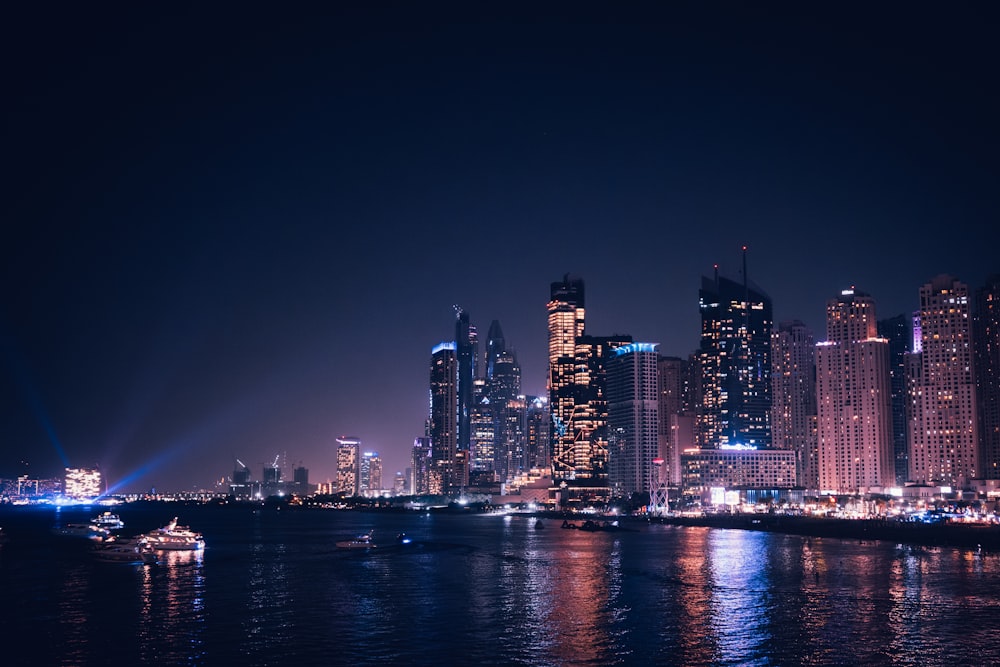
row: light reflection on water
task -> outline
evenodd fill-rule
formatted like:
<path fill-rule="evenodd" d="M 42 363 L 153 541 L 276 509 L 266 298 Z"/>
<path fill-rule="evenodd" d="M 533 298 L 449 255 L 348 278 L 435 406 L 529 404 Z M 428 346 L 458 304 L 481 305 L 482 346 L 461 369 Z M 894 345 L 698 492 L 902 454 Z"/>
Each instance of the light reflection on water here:
<path fill-rule="evenodd" d="M 32 649 L 28 658 L 5 660 L 4 665 L 86 665 L 109 664 L 154 665 L 402 664 L 411 665 L 900 665 L 1000 663 L 1000 650 L 994 640 L 1000 619 L 1000 556 L 958 550 L 653 525 L 608 534 L 563 529 L 552 519 L 540 531 L 525 517 L 295 512 L 254 515 L 197 507 L 184 520 L 206 534 L 205 552 L 163 552 L 157 565 L 96 564 L 83 549 L 72 549 L 43 532 L 5 545 L 0 567 L 0 591 L 16 604 L 0 604 L 0 628 Z M 369 552 L 337 550 L 335 541 L 374 528 L 389 547 Z M 405 530 L 414 544 L 394 548 L 390 538 Z M 16 523 L 4 516 L 3 525 L 14 536 Z"/>
<path fill-rule="evenodd" d="M 157 661 L 173 664 L 188 662 L 198 664 L 204 659 L 205 601 L 204 553 L 200 551 L 160 551 L 156 565 L 129 566 L 139 571 L 139 591 L 141 618 L 138 630 L 140 656 L 150 663 Z"/>

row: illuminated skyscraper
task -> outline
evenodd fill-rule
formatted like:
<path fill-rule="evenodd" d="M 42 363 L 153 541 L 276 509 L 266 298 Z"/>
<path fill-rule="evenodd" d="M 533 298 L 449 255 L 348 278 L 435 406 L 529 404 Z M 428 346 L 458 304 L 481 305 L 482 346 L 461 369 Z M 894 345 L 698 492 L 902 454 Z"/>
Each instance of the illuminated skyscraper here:
<path fill-rule="evenodd" d="M 653 461 L 658 458 L 659 396 L 657 343 L 632 343 L 617 347 L 610 352 L 606 364 L 609 446 L 608 460 L 609 484 L 613 497 L 629 498 L 636 493 L 648 494 L 659 486 L 658 472 Z"/>
<path fill-rule="evenodd" d="M 583 501 L 607 499 L 610 489 L 608 483 L 608 458 L 609 454 L 608 411 L 606 376 L 606 364 L 616 348 L 633 342 L 631 336 L 625 335 L 597 336 L 583 335 L 577 338 L 576 353 L 576 372 L 574 376 L 574 411 L 567 430 L 573 437 L 568 461 L 573 465 L 569 486 L 574 494 Z"/>
<path fill-rule="evenodd" d="M 359 479 L 359 484 L 361 495 L 369 494 L 382 490 L 382 462 L 378 452 L 367 451 L 362 453 L 360 460 Z"/>
<path fill-rule="evenodd" d="M 432 349 L 430 372 L 430 433 L 433 465 L 430 472 L 430 493 L 441 494 L 455 493 L 467 484 L 468 470 L 460 470 L 457 444 L 458 428 L 458 411 L 459 363 L 454 342 L 443 342 Z"/>
<path fill-rule="evenodd" d="M 893 451 L 891 424 L 891 394 L 889 372 L 888 341 L 878 337 L 874 301 L 869 295 L 851 289 L 842 291 L 840 297 L 827 301 L 827 340 L 816 345 L 819 475 L 820 492 L 843 493 L 883 492 L 894 484 Z"/>
<path fill-rule="evenodd" d="M 88 501 L 98 497 L 102 494 L 102 475 L 97 469 L 83 468 L 66 468 L 64 480 L 64 494 L 67 498 L 78 501 Z"/>
<path fill-rule="evenodd" d="M 359 495 L 359 486 L 360 454 L 361 440 L 355 437 L 340 437 L 335 440 L 338 444 L 337 453 L 337 492 L 352 496 Z"/>
<path fill-rule="evenodd" d="M 818 490 L 818 473 L 816 388 L 815 343 L 813 332 L 799 320 L 782 322 L 772 337 L 772 446 L 776 449 L 795 450 L 798 475 L 797 484 L 813 491 Z"/>
<path fill-rule="evenodd" d="M 414 440 L 411 457 L 412 465 L 410 469 L 411 474 L 410 491 L 417 496 L 431 493 L 431 472 L 433 465 L 431 437 L 419 437 Z"/>
<path fill-rule="evenodd" d="M 525 468 L 525 454 L 523 424 L 526 405 L 520 394 L 521 371 L 513 352 L 509 350 L 499 350 L 496 354 L 491 375 L 488 379 L 490 401 L 493 404 L 495 469 L 501 482 L 506 482 Z"/>
<path fill-rule="evenodd" d="M 477 378 L 474 382 L 474 393 L 473 410 L 471 416 L 471 448 L 472 452 L 471 463 L 471 472 L 480 473 L 491 473 L 495 470 L 494 451 L 496 432 L 494 416 L 494 407 L 490 400 L 487 381 L 485 378 Z"/>
<path fill-rule="evenodd" d="M 526 468 L 531 469 L 546 469 L 550 468 L 551 449 L 549 444 L 551 419 L 549 411 L 547 397 L 526 396 L 525 426 L 522 430 L 524 434 L 526 455 Z"/>
<path fill-rule="evenodd" d="M 585 311 L 583 281 L 578 279 L 571 280 L 567 274 L 562 282 L 552 283 L 548 308 L 549 354 L 549 391 L 552 426 L 551 437 L 553 482 L 561 487 L 565 484 L 567 495 L 582 501 L 607 499 L 609 490 L 607 476 L 608 444 L 607 421 L 607 401 L 605 393 L 605 363 L 611 350 L 618 346 L 632 342 L 631 336 L 619 335 L 599 337 L 584 334 Z"/>
<path fill-rule="evenodd" d="M 703 278 L 699 298 L 702 325 L 700 349 L 698 355 L 701 377 L 701 404 L 699 414 L 699 446 L 708 449 L 739 445 L 763 449 L 771 446 L 770 412 L 771 408 L 771 360 L 772 304 L 770 298 L 747 280 L 746 255 L 744 248 L 743 279 L 740 283 L 720 276 L 717 269 L 713 278 Z"/>
<path fill-rule="evenodd" d="M 912 481 L 951 486 L 959 489 L 967 488 L 979 469 L 978 424 L 971 333 L 972 325 L 968 287 L 950 275 L 940 275 L 920 288 L 919 324 L 921 349 L 913 351 L 918 360 L 913 366 L 916 376 L 913 380 L 914 394 L 911 398 L 909 472 Z"/>
<path fill-rule="evenodd" d="M 577 435 L 570 427 L 577 409 L 574 378 L 576 363 L 576 339 L 584 334 L 585 316 L 584 284 L 581 279 L 571 279 L 567 273 L 562 282 L 551 283 L 550 299 L 547 305 L 548 317 L 548 381 L 549 403 L 552 423 L 550 433 L 551 456 L 553 477 L 556 483 L 573 479 L 577 466 L 574 454 Z"/>
<path fill-rule="evenodd" d="M 1000 479 L 1000 275 L 993 275 L 976 293 L 973 334 L 977 388 L 981 461 L 980 468 L 983 477 L 990 479 Z"/>

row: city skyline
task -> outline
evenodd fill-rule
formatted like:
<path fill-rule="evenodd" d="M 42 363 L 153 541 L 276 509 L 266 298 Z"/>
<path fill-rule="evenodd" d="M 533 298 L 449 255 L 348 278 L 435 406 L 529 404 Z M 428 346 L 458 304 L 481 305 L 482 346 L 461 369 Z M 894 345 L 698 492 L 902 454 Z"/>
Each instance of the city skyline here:
<path fill-rule="evenodd" d="M 917 311 L 921 286 L 946 273 L 975 290 L 1000 269 L 997 247 L 997 93 L 985 85 L 998 54 L 986 7 L 949 8 L 949 13 L 867 7 L 863 23 L 850 12 L 791 6 L 768 11 L 734 4 L 715 9 L 683 6 L 596 13 L 487 16 L 470 9 L 427 16 L 401 6 L 384 13 L 358 8 L 234 15 L 211 8 L 152 17 L 142 7 L 114 13 L 70 6 L 54 17 L 23 6 L 11 16 L 18 33 L 4 44 L 9 100 L 3 132 L 13 172 L 2 214 L 14 222 L 3 247 L 0 475 L 47 474 L 97 464 L 126 490 L 203 488 L 232 471 L 237 456 L 255 471 L 279 454 L 309 469 L 312 483 L 336 478 L 336 437 L 353 436 L 382 455 L 387 479 L 402 468 L 428 414 L 428 366 L 434 346 L 454 338 L 456 304 L 468 313 L 481 338 L 496 319 L 522 370 L 522 394 L 546 395 L 546 302 L 550 283 L 569 273 L 587 283 L 587 333 L 656 343 L 662 355 L 685 357 L 698 348 L 698 288 L 713 270 L 739 280 L 742 247 L 747 245 L 748 277 L 774 301 L 773 325 L 800 319 L 823 341 L 825 303 L 850 286 L 873 296 L 880 320 Z"/>

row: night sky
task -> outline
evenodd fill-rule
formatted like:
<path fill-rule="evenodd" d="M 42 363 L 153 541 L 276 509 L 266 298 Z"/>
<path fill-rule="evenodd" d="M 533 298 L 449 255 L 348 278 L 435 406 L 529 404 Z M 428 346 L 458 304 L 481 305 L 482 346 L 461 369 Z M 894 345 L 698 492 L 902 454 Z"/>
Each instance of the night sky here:
<path fill-rule="evenodd" d="M 210 488 L 243 460 L 259 480 L 263 462 L 309 467 L 312 483 L 334 476 L 336 436 L 355 436 L 384 457 L 386 477 L 407 466 L 409 449 L 427 417 L 430 348 L 454 337 L 455 303 L 468 311 L 483 340 L 494 318 L 521 362 L 524 393 L 544 394 L 549 286 L 568 272 L 585 280 L 588 334 L 625 333 L 682 357 L 699 343 L 698 287 L 717 262 L 723 275 L 739 277 L 742 245 L 748 245 L 748 277 L 773 298 L 775 320 L 802 319 L 823 339 L 825 301 L 852 285 L 875 296 L 879 318 L 915 310 L 920 285 L 946 272 L 976 288 L 1000 267 L 998 136 L 1000 43 L 995 3 L 974 3 L 552 3 L 520 12 L 508 3 L 352 3 L 366 8 L 300 4 L 19 3 L 1 17 L 3 172 L 0 323 L 0 477 L 60 475 L 63 466 L 101 466 L 113 487 L 128 491 Z"/>

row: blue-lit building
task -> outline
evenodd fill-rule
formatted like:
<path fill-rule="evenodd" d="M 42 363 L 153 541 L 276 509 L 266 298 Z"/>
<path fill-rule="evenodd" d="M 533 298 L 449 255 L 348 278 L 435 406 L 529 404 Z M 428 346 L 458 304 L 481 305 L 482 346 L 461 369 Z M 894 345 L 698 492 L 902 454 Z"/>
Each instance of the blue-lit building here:
<path fill-rule="evenodd" d="M 744 250 L 743 277 L 738 281 L 720 276 L 717 268 L 713 278 L 703 277 L 699 297 L 701 320 L 701 341 L 697 356 L 700 369 L 700 398 L 698 428 L 698 443 L 701 448 L 716 448 L 729 445 L 748 445 L 763 450 L 771 447 L 771 341 L 773 317 L 771 298 L 747 279 L 746 256 Z"/>
<path fill-rule="evenodd" d="M 659 426 L 658 408 L 659 402 L 658 363 L 657 344 L 637 342 L 620 346 L 610 352 L 606 364 L 606 377 L 608 416 L 608 460 L 609 482 L 612 497 L 627 498 L 637 493 L 648 494 L 659 486 L 660 480 L 654 461 L 659 458 L 658 436 Z"/>

